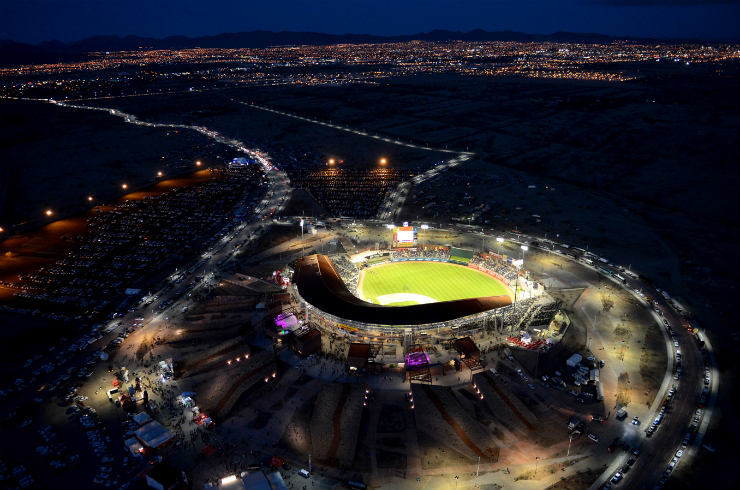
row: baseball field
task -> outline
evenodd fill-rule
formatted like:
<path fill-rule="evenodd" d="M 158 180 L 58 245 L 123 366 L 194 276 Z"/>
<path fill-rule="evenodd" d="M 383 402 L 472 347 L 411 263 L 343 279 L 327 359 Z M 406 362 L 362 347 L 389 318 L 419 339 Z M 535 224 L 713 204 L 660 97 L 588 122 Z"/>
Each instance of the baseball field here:
<path fill-rule="evenodd" d="M 402 306 L 488 296 L 511 295 L 510 289 L 494 278 L 482 272 L 460 265 L 436 262 L 397 262 L 378 265 L 366 269 L 361 272 L 358 284 L 358 293 L 365 300 L 373 303 L 392 306 Z"/>

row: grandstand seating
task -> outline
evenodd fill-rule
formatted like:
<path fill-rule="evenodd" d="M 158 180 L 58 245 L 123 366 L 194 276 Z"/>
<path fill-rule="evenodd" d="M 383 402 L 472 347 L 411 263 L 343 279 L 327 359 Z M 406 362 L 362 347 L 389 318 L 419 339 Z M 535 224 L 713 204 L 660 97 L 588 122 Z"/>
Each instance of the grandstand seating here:
<path fill-rule="evenodd" d="M 505 261 L 499 259 L 495 256 L 491 255 L 474 255 L 470 261 L 470 264 L 474 265 L 482 269 L 494 272 L 510 283 L 516 280 L 517 270 L 514 266 Z"/>
<path fill-rule="evenodd" d="M 329 257 L 336 270 L 352 294 L 357 296 L 357 286 L 359 279 L 359 268 L 348 258 L 346 254 L 336 254 Z"/>
<path fill-rule="evenodd" d="M 432 247 L 428 248 L 404 249 L 393 250 L 391 253 L 391 258 L 396 260 L 403 259 L 423 258 L 440 260 L 445 261 L 449 260 L 450 253 L 448 248 L 444 247 Z"/>

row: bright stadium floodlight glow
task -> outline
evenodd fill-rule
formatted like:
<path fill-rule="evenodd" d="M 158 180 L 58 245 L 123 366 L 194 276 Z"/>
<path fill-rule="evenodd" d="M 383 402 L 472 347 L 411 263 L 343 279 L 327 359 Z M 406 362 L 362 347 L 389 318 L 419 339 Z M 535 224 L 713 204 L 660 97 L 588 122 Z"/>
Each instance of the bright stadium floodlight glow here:
<path fill-rule="evenodd" d="M 163 172 L 162 171 L 158 171 L 157 174 L 158 177 L 162 177 L 163 176 Z"/>
<path fill-rule="evenodd" d="M 233 483 L 237 481 L 237 479 L 236 475 L 230 475 L 221 479 L 221 485 L 227 485 Z"/>
<path fill-rule="evenodd" d="M 91 195 L 87 197 L 87 200 L 90 202 L 92 202 L 94 199 L 95 198 Z"/>
<path fill-rule="evenodd" d="M 526 245 L 521 245 L 521 249 L 524 251 L 528 251 L 528 246 Z"/>
<path fill-rule="evenodd" d="M 202 162 L 201 161 L 197 161 L 195 162 L 196 166 L 201 166 L 202 164 Z"/>
<path fill-rule="evenodd" d="M 0 226 L 0 233 L 4 232 L 4 228 Z"/>
<path fill-rule="evenodd" d="M 51 209 L 47 209 L 45 212 L 46 216 L 51 216 L 53 215 L 53 211 Z"/>
<path fill-rule="evenodd" d="M 335 160 L 334 158 L 330 158 L 328 161 L 329 165 L 334 165 L 336 161 Z"/>
<path fill-rule="evenodd" d="M 504 242 L 504 238 L 502 237 L 497 237 L 496 240 L 498 243 L 502 243 Z"/>
<path fill-rule="evenodd" d="M 393 229 L 394 227 L 394 225 L 392 224 L 387 224 L 385 225 L 387 229 Z"/>
<path fill-rule="evenodd" d="M 426 230 L 430 229 L 429 228 L 429 225 L 423 224 L 421 225 L 421 229 Z"/>
<path fill-rule="evenodd" d="M 386 165 L 387 163 L 387 159 L 385 158 L 381 158 L 379 162 L 381 166 L 382 165 Z"/>
<path fill-rule="evenodd" d="M 125 183 L 121 185 L 121 188 L 125 190 L 128 188 L 128 185 Z"/>

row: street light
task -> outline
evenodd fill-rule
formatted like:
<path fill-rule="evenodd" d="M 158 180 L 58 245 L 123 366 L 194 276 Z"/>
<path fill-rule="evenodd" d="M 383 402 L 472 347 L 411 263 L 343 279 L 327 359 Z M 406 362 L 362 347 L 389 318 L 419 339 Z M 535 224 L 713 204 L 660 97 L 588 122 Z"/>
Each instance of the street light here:
<path fill-rule="evenodd" d="M 200 161 L 196 161 L 196 166 L 201 166 L 202 164 L 202 162 Z"/>
<path fill-rule="evenodd" d="M 333 165 L 335 164 L 335 160 L 334 158 L 330 158 L 328 161 L 329 165 Z"/>
<path fill-rule="evenodd" d="M 91 195 L 87 197 L 88 202 L 92 202 L 94 199 L 95 198 Z"/>
<path fill-rule="evenodd" d="M 46 216 L 52 216 L 54 214 L 52 210 L 51 209 L 47 209 L 45 212 Z"/>
<path fill-rule="evenodd" d="M 121 188 L 124 190 L 126 190 L 128 187 L 129 186 L 125 183 L 121 185 Z"/>
<path fill-rule="evenodd" d="M 387 159 L 385 158 L 381 158 L 379 162 L 381 166 L 382 165 L 386 165 L 387 163 Z"/>
<path fill-rule="evenodd" d="M 575 431 L 569 434 L 569 443 L 566 457 L 570 456 L 569 455 L 571 444 L 574 437 L 575 437 L 576 431 Z"/>
<path fill-rule="evenodd" d="M 163 176 L 163 172 L 162 171 L 158 171 L 157 173 L 157 177 L 161 177 Z"/>

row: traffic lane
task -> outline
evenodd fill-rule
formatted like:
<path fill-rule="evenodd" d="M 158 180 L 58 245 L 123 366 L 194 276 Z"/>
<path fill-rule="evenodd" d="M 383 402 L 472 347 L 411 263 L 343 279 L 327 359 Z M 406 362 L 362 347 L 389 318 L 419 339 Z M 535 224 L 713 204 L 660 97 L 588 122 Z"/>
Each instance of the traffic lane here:
<path fill-rule="evenodd" d="M 667 308 L 664 304 L 661 309 L 665 317 L 673 326 L 681 348 L 682 358 L 682 377 L 677 381 L 673 381 L 677 386 L 677 391 L 672 400 L 670 412 L 667 410 L 663 421 L 652 437 L 646 438 L 644 443 L 645 451 L 635 464 L 633 471 L 628 472 L 625 476 L 625 480 L 638 483 L 643 482 L 646 488 L 652 488 L 662 477 L 675 452 L 679 449 L 685 434 L 693 420 L 697 402 L 697 398 L 701 390 L 698 386 L 700 380 L 698 375 L 703 373 L 703 361 L 691 334 L 681 324 L 680 320 L 671 308 Z M 653 422 L 647 420 L 645 424 Z"/>
<path fill-rule="evenodd" d="M 662 468 L 653 469 L 653 475 L 661 475 L 674 454 L 680 447 L 684 436 L 690 425 L 694 423 L 694 418 L 703 384 L 703 378 L 704 366 L 703 357 L 696 344 L 693 336 L 682 326 L 680 318 L 671 309 L 664 306 L 663 311 L 670 321 L 676 326 L 675 331 L 681 347 L 683 373 L 680 381 L 683 380 L 682 387 L 682 396 L 678 398 L 679 404 L 675 409 L 676 414 L 675 423 L 672 428 L 670 440 L 672 453 L 666 447 L 666 452 L 670 454 Z"/>

